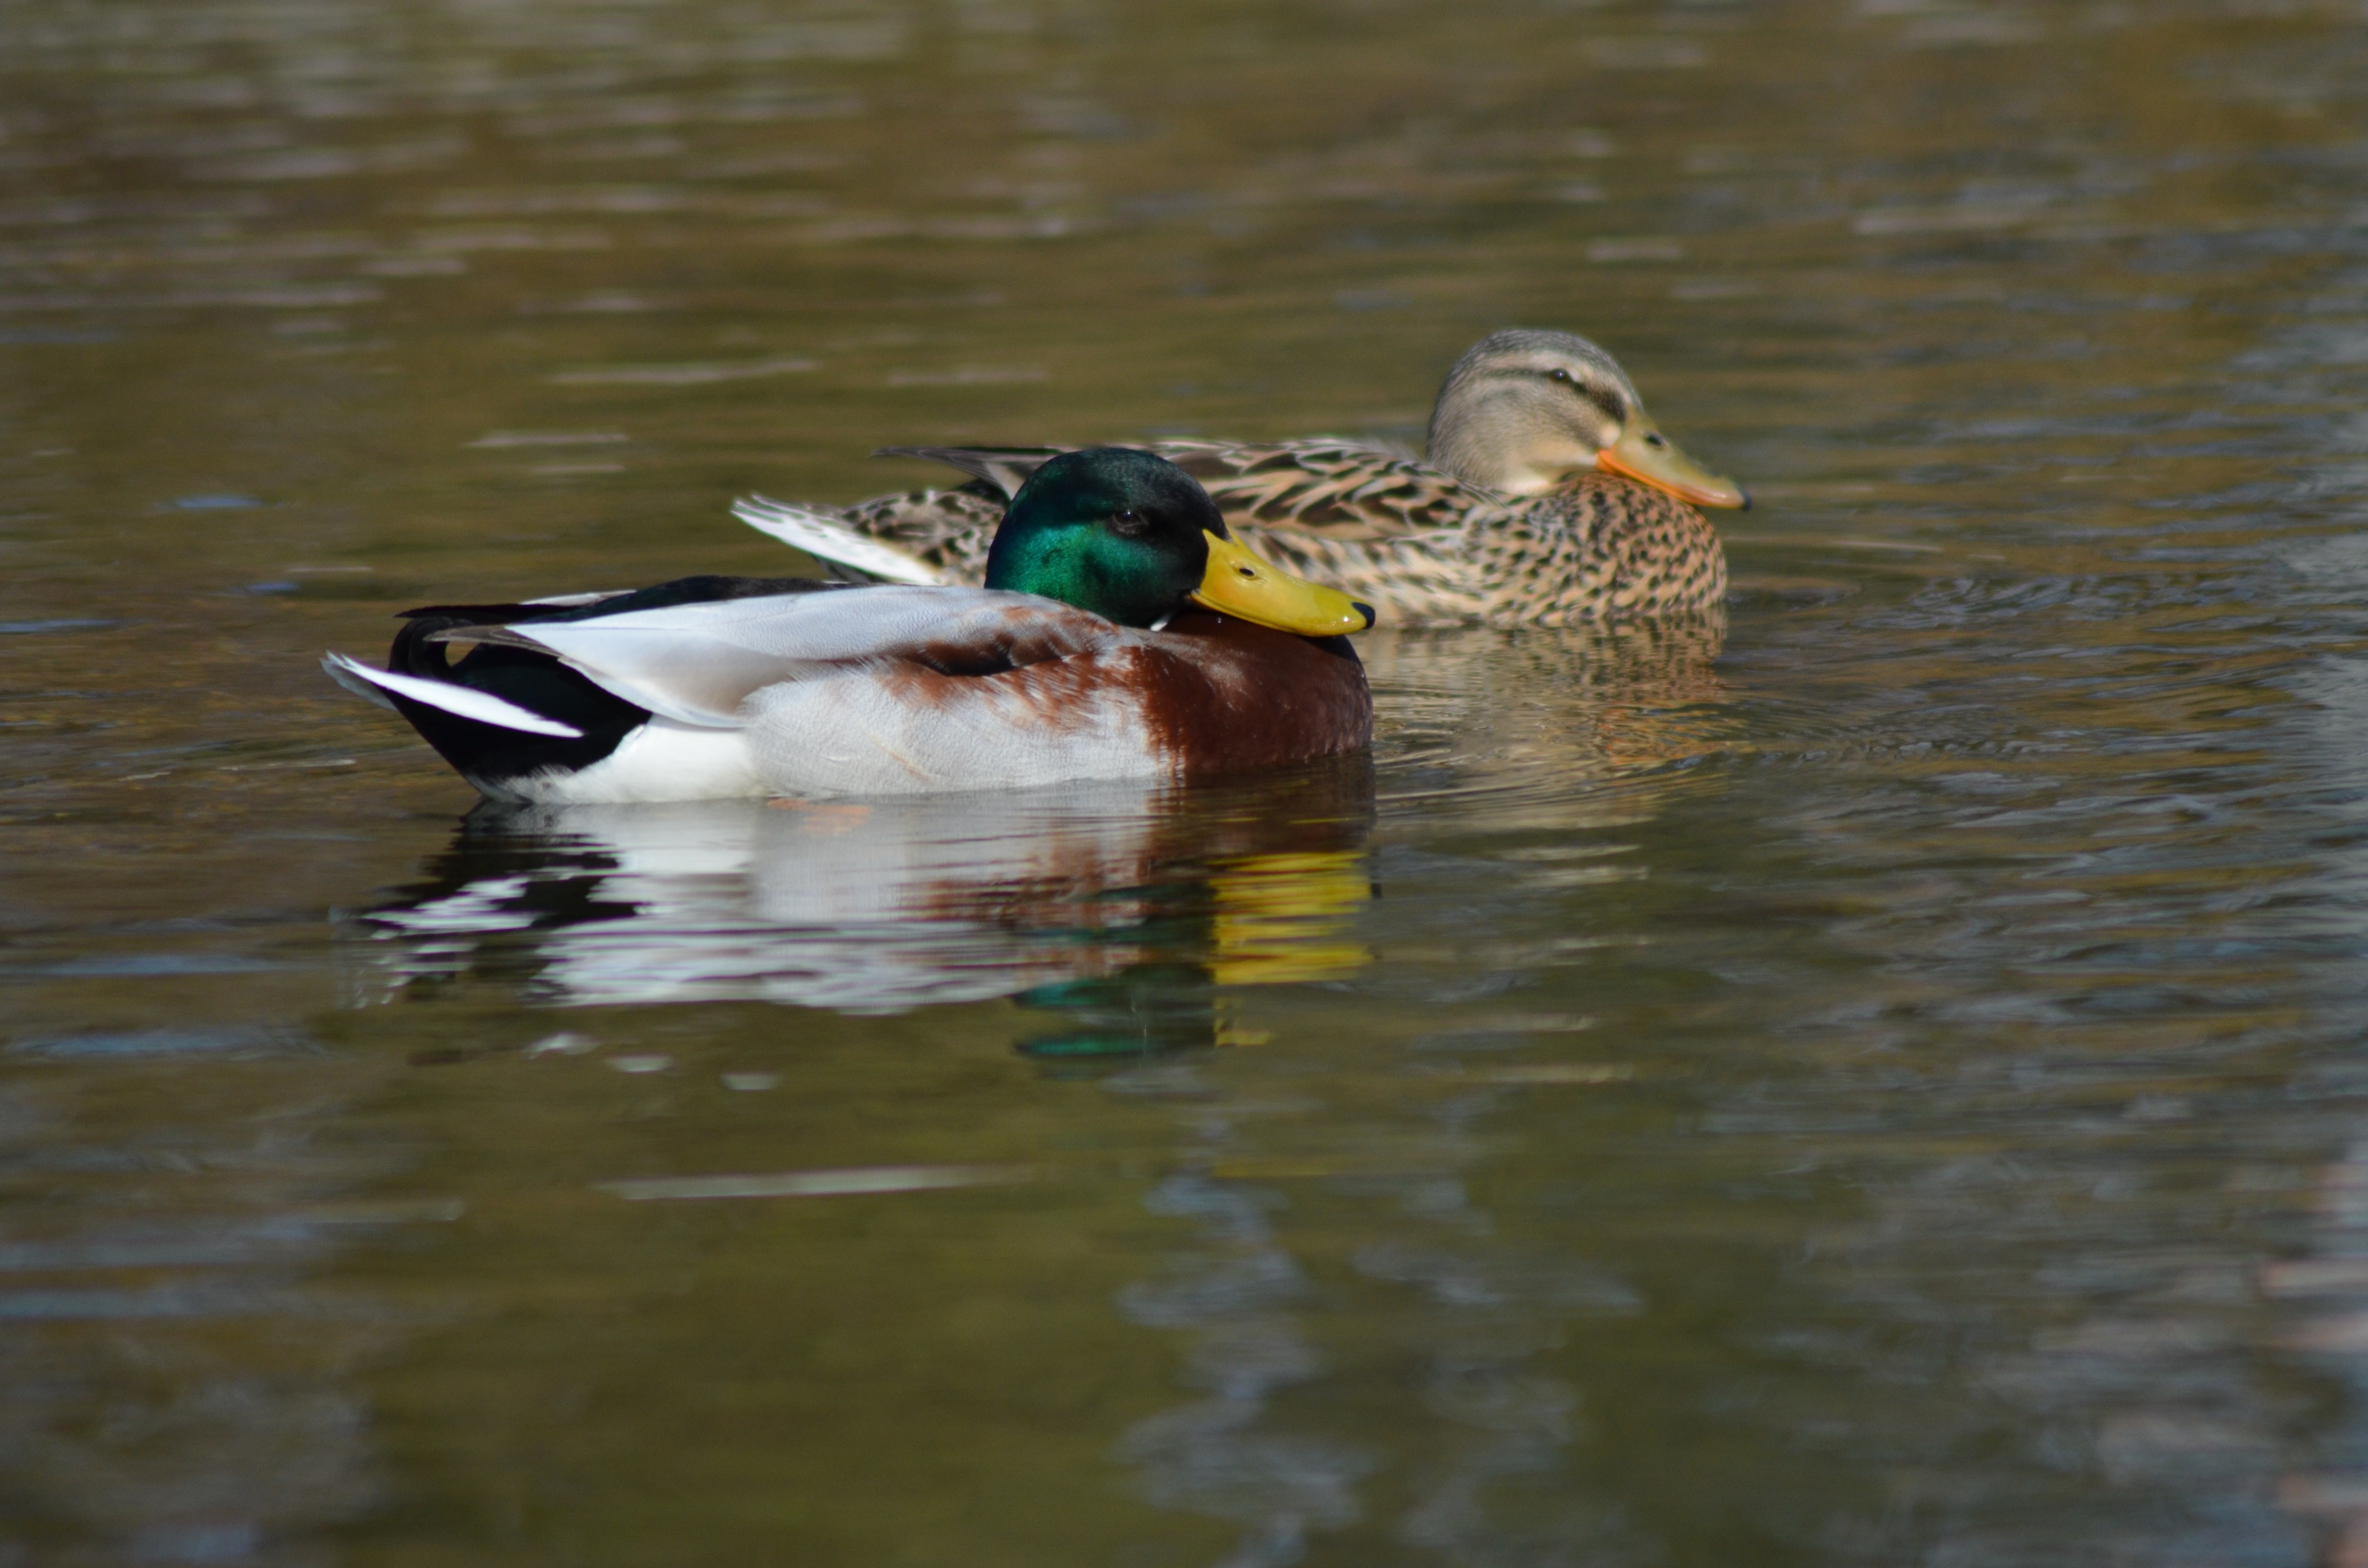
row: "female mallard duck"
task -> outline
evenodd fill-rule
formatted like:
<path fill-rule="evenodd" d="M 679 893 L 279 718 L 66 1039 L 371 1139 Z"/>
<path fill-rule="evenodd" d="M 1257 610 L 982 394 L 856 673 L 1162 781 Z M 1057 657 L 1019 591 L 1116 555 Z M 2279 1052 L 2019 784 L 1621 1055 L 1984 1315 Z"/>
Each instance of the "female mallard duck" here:
<path fill-rule="evenodd" d="M 687 578 L 631 593 L 412 610 L 383 672 L 333 653 L 324 663 L 339 684 L 395 709 L 470 782 L 495 800 L 551 804 L 1006 789 L 1073 780 L 1188 777 L 1334 755 L 1370 744 L 1372 711 L 1362 666 L 1342 634 L 1370 628 L 1373 613 L 1343 595 L 1281 574 L 1231 539 L 1220 510 L 1183 471 L 1144 451 L 1094 448 L 1046 460 L 1018 491 L 988 554 L 985 587 L 853 586 L 792 579 Z M 454 663 L 450 644 L 477 644 Z"/>
<path fill-rule="evenodd" d="M 1570 333 L 1511 329 L 1481 340 L 1448 373 L 1429 424 L 1428 463 L 1351 442 L 1319 439 L 1258 445 L 1176 440 L 1151 447 L 1200 479 L 1246 540 L 1294 573 L 1339 585 L 1402 624 L 1460 622 L 1558 625 L 1705 608 L 1723 602 L 1727 583 L 1721 542 L 1696 506 L 1748 506 L 1744 490 L 1691 462 L 1655 426 L 1629 379 L 1609 353 Z M 971 449 L 889 448 L 886 452 L 947 461 L 973 476 L 963 487 L 885 496 L 831 514 L 755 498 L 734 507 L 741 519 L 815 556 L 887 581 L 937 584 L 976 581 L 1005 496 L 1060 449 Z"/>

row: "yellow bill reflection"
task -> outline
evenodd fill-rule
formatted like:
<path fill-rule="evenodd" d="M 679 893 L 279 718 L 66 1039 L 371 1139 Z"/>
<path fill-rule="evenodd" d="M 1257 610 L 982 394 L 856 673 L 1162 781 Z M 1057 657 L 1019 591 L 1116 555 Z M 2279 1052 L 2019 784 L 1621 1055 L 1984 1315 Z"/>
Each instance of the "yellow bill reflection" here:
<path fill-rule="evenodd" d="M 1373 892 L 1361 850 L 1333 850 L 1255 855 L 1217 862 L 1209 883 L 1214 895 L 1210 977 L 1222 985 L 1264 985 L 1337 978 L 1373 962 L 1372 950 L 1345 936 Z"/>

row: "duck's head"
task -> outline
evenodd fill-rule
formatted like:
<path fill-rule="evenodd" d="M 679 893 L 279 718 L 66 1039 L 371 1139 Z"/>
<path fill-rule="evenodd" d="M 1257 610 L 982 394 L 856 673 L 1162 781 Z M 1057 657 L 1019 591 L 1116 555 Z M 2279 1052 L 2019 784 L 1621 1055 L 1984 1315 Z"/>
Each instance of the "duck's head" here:
<path fill-rule="evenodd" d="M 1014 495 L 989 551 L 985 585 L 1052 597 L 1124 625 L 1149 629 L 1192 604 L 1301 635 L 1324 636 L 1365 631 L 1373 623 L 1373 610 L 1339 593 L 1285 574 L 1232 539 L 1221 513 L 1203 488 L 1182 469 L 1151 453 L 1125 448 L 1096 448 L 1066 453 L 1041 465 Z"/>
<path fill-rule="evenodd" d="M 1429 460 L 1468 482 L 1520 496 L 1554 490 L 1576 473 L 1598 469 L 1623 475 L 1702 507 L 1748 507 L 1748 496 L 1740 486 L 1697 465 L 1657 429 L 1626 374 L 1610 354 L 1576 334 L 1515 328 L 1493 334 L 1470 348 L 1452 369 L 1440 392 L 1429 430 Z"/>

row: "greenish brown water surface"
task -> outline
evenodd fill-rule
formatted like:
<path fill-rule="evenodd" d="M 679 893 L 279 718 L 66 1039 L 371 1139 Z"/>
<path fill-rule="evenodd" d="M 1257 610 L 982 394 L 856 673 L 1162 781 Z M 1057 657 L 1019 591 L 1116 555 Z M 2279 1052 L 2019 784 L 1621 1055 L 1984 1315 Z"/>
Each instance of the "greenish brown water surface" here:
<path fill-rule="evenodd" d="M 505 0 L 13 0 L 0 22 L 0 1564 L 1536 1565 L 2354 1565 L 2368 1561 L 2368 792 L 2360 492 L 2368 473 L 2368 26 L 2354 5 L 1933 0 L 1132 6 L 1103 0 L 789 5 Z M 865 455 L 882 443 L 1349 433 L 1415 441 L 1443 367 L 1477 335 L 1513 323 L 1586 331 L 1622 355 L 1668 430 L 1762 498 L 1723 518 L 1738 588 L 1725 631 L 1374 633 L 1377 756 L 1172 796 L 489 816 L 409 733 L 320 677 L 322 649 L 375 653 L 399 608 L 794 563 L 725 514 L 735 493 L 843 501 L 928 477 Z"/>

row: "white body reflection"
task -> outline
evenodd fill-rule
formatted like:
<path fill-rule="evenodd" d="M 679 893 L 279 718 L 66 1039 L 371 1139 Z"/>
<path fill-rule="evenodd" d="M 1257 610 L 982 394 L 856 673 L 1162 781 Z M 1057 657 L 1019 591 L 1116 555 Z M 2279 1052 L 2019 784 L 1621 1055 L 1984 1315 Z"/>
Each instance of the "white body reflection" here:
<path fill-rule="evenodd" d="M 529 956 L 536 987 L 565 1005 L 603 1005 L 761 1000 L 870 1014 L 998 997 L 1054 982 L 1095 979 L 1154 960 L 1188 963 L 1222 983 L 1298 979 L 1362 964 L 1367 955 L 1340 932 L 1371 891 L 1360 862 L 1370 807 L 1370 774 L 1360 758 L 1196 791 L 1124 785 L 863 803 L 780 801 L 480 810 L 423 885 L 367 916 L 373 988 L 384 994 Z"/>

